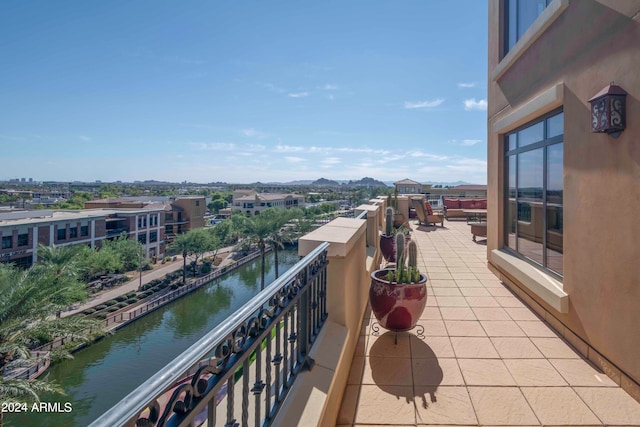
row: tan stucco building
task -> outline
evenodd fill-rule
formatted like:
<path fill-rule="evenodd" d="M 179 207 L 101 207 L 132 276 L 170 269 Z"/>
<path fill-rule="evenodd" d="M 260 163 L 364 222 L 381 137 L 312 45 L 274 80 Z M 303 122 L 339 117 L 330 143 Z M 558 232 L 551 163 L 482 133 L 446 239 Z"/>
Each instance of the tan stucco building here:
<path fill-rule="evenodd" d="M 487 247 L 489 267 L 584 355 L 598 365 L 633 396 L 640 400 L 640 236 L 637 214 L 640 207 L 640 1 L 594 0 L 490 0 L 489 6 L 488 91 L 488 202 L 489 214 Z M 612 82 L 626 90 L 626 128 L 618 138 L 591 131 L 590 98 Z"/>

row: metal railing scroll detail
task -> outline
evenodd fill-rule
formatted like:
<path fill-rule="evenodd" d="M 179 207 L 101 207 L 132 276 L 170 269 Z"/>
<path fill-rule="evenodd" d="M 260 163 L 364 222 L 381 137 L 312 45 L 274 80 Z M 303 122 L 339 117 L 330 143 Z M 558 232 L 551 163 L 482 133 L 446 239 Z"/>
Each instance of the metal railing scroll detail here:
<path fill-rule="evenodd" d="M 327 317 L 326 290 L 327 243 L 323 243 L 223 322 L 91 424 L 92 427 L 105 426 L 173 426 L 214 425 L 235 426 L 244 425 L 267 426 L 271 424 L 299 372 L 314 365 L 308 354 Z"/>

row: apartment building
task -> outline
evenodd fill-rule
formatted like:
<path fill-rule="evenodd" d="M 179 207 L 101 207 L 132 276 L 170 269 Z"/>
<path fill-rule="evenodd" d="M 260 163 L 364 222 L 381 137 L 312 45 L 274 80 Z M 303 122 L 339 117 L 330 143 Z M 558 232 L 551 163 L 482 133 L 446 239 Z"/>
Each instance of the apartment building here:
<path fill-rule="evenodd" d="M 304 196 L 291 193 L 259 193 L 254 190 L 235 190 L 233 196 L 231 210 L 241 211 L 249 215 L 257 215 L 262 211 L 268 208 L 281 208 L 286 209 L 294 207 L 304 207 Z"/>
<path fill-rule="evenodd" d="M 640 400 L 640 312 L 637 307 L 640 300 L 640 229 L 636 216 L 640 208 L 640 84 L 640 0 L 490 0 L 489 5 L 488 93 L 488 262 L 493 271 L 583 354 L 597 364 L 631 394 Z M 615 126 L 625 122 L 626 104 L 626 128 L 619 133 L 601 132 L 602 111 L 610 111 Z M 607 92 L 620 93 L 626 90 L 626 97 L 597 100 L 593 97 Z M 603 110 L 593 115 L 591 101 Z"/>

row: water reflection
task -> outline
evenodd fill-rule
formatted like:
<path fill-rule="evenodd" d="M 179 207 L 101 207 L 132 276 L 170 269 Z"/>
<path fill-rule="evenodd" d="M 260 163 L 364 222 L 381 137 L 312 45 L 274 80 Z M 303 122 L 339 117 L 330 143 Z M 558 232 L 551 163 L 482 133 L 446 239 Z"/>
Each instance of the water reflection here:
<path fill-rule="evenodd" d="M 153 312 L 86 348 L 75 353 L 73 359 L 58 363 L 51 367 L 44 378 L 55 380 L 64 388 L 67 396 L 45 396 L 43 400 L 47 402 L 72 402 L 73 412 L 54 414 L 33 414 L 5 416 L 4 426 L 42 426 L 61 427 L 86 426 L 185 350 L 197 340 L 219 324 L 256 294 L 259 288 L 260 262 L 259 257 L 226 277 L 203 287 Z M 297 254 L 292 251 L 280 252 L 281 271 L 285 271 L 298 261 Z M 266 284 L 274 281 L 273 254 L 267 254 Z"/>

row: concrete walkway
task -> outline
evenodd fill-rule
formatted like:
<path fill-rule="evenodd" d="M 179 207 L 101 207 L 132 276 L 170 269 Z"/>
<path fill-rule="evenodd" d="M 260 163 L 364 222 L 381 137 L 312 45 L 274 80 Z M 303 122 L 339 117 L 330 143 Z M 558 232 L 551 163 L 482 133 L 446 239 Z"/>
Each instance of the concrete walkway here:
<path fill-rule="evenodd" d="M 427 306 L 419 322 L 424 328 L 424 337 L 412 332 L 398 334 L 398 344 L 394 346 L 394 334 L 383 330 L 377 335 L 371 330 L 376 319 L 366 313 L 360 340 L 353 362 L 338 421 L 338 426 L 391 425 L 413 426 L 432 425 L 463 426 L 585 426 L 640 426 L 640 405 L 606 375 L 578 354 L 575 350 L 495 277 L 486 266 L 486 247 L 481 238 L 474 244 L 467 223 L 446 221 L 444 229 L 421 227 L 412 233 L 419 246 L 419 268 L 429 276 Z"/>
<path fill-rule="evenodd" d="M 137 291 L 141 285 L 139 276 L 127 282 L 97 294 L 92 295 L 87 301 L 71 310 L 63 312 L 60 316 L 66 317 L 77 313 L 89 308 L 102 304 L 107 301 L 112 300 L 119 296 L 132 291 Z M 181 255 L 178 255 L 176 261 L 171 261 L 165 264 L 156 264 L 153 270 L 143 271 L 142 278 L 142 285 L 146 284 L 155 279 L 162 279 L 168 274 L 183 268 L 183 259 Z M 221 255 L 226 254 L 226 257 L 218 267 L 221 267 L 233 262 L 229 257 L 233 252 L 233 246 L 222 248 L 217 251 L 217 255 Z M 187 268 L 189 268 L 189 264 L 191 257 L 187 257 Z M 212 256 L 214 253 L 208 253 L 204 256 Z"/>

